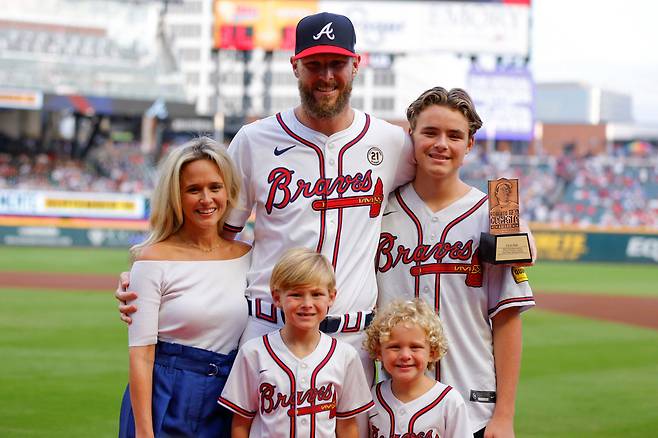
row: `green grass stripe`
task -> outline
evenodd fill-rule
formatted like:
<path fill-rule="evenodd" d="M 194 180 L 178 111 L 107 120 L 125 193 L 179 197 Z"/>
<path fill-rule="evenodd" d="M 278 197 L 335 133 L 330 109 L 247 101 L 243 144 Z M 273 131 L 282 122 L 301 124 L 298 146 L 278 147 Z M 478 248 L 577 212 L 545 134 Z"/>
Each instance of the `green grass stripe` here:
<path fill-rule="evenodd" d="M 6 289 L 0 291 L 2 306 L 0 324 L 0 343 L 3 357 L 0 363 L 0 385 L 3 394 L 0 400 L 0 436 L 24 437 L 115 437 L 117 433 L 118 415 L 121 395 L 127 380 L 127 362 L 126 329 L 119 320 L 112 294 L 51 292 Z"/>
<path fill-rule="evenodd" d="M 37 248 L 0 246 L 0 271 L 73 273 L 100 274 L 114 274 L 129 269 L 128 249 L 89 248 Z"/>
<path fill-rule="evenodd" d="M 634 437 L 653 436 L 658 428 L 658 399 L 655 395 L 658 390 L 658 331 L 555 314 L 535 310 L 524 314 L 524 347 L 521 379 L 517 401 L 517 437 Z"/>
<path fill-rule="evenodd" d="M 658 296 L 658 266 L 651 264 L 621 264 L 599 263 L 584 263 L 540 262 L 535 266 L 527 268 L 530 283 L 533 289 L 538 291 L 556 293 L 564 292 L 571 293 L 586 293 L 618 295 L 653 296 Z"/>

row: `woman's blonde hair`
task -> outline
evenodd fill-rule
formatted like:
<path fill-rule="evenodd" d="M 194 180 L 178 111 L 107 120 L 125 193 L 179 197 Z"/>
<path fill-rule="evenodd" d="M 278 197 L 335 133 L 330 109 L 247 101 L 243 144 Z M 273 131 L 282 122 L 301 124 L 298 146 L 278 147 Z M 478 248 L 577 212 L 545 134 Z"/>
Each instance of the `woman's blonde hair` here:
<path fill-rule="evenodd" d="M 271 291 L 280 291 L 292 290 L 296 288 L 305 286 L 322 287 L 326 287 L 330 291 L 335 290 L 335 276 L 333 268 L 329 261 L 321 254 L 307 248 L 292 248 L 285 252 L 276 264 L 273 269 L 270 280 L 270 287 Z"/>
<path fill-rule="evenodd" d="M 215 141 L 207 137 L 201 137 L 192 140 L 172 150 L 160 166 L 159 177 L 151 198 L 150 231 L 148 238 L 143 242 L 130 248 L 131 255 L 134 259 L 144 247 L 163 241 L 179 230 L 184 222 L 181 200 L 180 183 L 181 173 L 185 165 L 198 160 L 207 160 L 216 164 L 223 179 L 227 194 L 227 207 L 218 224 L 218 233 L 221 233 L 225 219 L 230 211 L 237 203 L 240 187 L 240 182 L 234 165 L 223 146 L 218 145 Z"/>
<path fill-rule="evenodd" d="M 403 301 L 399 300 L 392 302 L 376 314 L 375 318 L 366 330 L 366 338 L 363 345 L 372 359 L 377 359 L 381 352 L 381 343 L 387 341 L 393 328 L 399 324 L 419 326 L 425 333 L 429 345 L 431 354 L 431 360 L 428 364 L 428 369 L 433 369 L 436 361 L 440 360 L 445 354 L 447 350 L 447 341 L 439 318 L 435 311 L 430 306 L 420 299 Z"/>

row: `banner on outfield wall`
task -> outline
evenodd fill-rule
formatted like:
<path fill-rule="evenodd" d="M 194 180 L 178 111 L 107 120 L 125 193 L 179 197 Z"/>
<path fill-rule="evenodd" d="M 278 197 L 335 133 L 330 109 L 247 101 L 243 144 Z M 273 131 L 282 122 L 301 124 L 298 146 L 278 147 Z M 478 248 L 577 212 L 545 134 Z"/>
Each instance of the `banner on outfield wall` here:
<path fill-rule="evenodd" d="M 0 88 L 0 108 L 6 108 L 30 110 L 37 110 L 42 108 L 43 102 L 43 93 L 39 91 L 22 90 L 12 89 Z"/>
<path fill-rule="evenodd" d="M 127 230 L 89 229 L 46 227 L 10 227 L 0 226 L 0 244 L 12 246 L 64 247 L 118 247 L 127 248 L 145 240 L 147 236 L 146 232 Z"/>
<path fill-rule="evenodd" d="M 147 198 L 142 195 L 137 195 L 114 193 L 64 192 L 48 191 L 16 190 L 0 190 L 0 215 L 40 216 L 49 217 L 99 218 L 122 219 L 144 219 L 148 217 L 147 206 Z"/>
<path fill-rule="evenodd" d="M 533 231 L 537 248 L 539 260 L 574 261 L 601 262 L 658 263 L 658 234 L 608 233 L 569 231 Z"/>

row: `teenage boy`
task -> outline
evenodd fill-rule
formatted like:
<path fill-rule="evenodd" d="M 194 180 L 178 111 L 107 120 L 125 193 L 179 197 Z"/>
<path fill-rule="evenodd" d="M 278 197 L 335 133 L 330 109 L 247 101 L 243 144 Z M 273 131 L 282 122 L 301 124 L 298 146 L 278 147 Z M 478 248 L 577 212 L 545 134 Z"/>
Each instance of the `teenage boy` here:
<path fill-rule="evenodd" d="M 391 194 L 383 222 L 376 264 L 380 307 L 395 299 L 417 297 L 429 303 L 440 316 L 451 345 L 450 353 L 437 365 L 435 379 L 458 389 L 467 403 L 472 429 L 476 437 L 512 437 L 516 390 L 519 376 L 521 351 L 521 312 L 533 307 L 535 302 L 523 268 L 480 263 L 478 253 L 480 233 L 489 230 L 487 195 L 463 182 L 458 175 L 465 157 L 473 146 L 475 133 L 482 124 L 471 99 L 464 90 L 435 87 L 425 92 L 409 106 L 407 113 L 417 166 L 416 179 Z"/>

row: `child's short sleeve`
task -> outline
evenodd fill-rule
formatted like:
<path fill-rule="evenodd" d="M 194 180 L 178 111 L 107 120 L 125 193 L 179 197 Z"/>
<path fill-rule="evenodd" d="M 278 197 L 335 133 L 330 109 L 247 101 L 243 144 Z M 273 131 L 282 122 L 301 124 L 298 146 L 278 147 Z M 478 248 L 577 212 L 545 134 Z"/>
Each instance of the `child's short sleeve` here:
<path fill-rule="evenodd" d="M 363 368 L 362 363 L 356 351 L 351 345 L 343 343 L 339 343 L 346 357 L 345 370 L 341 393 L 337 399 L 337 406 L 336 417 L 340 419 L 353 417 L 372 408 L 374 405 L 371 392 Z"/>
<path fill-rule="evenodd" d="M 253 355 L 253 342 L 248 342 L 239 350 L 225 386 L 217 402 L 233 412 L 244 417 L 251 418 L 255 417 L 258 407 L 258 371 L 253 367 L 257 365 L 257 359 Z M 255 339 L 251 341 L 258 341 L 261 339 Z"/>

